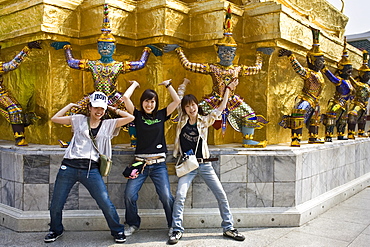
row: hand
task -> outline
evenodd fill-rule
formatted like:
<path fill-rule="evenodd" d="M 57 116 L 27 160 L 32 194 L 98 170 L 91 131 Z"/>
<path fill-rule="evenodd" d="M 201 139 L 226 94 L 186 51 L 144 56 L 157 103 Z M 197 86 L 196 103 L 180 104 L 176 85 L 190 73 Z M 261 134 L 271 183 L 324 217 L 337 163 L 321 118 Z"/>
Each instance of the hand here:
<path fill-rule="evenodd" d="M 179 47 L 180 47 L 179 45 L 175 44 L 167 44 L 169 45 L 165 45 L 163 48 L 163 51 L 166 53 L 170 52 L 174 50 Z"/>
<path fill-rule="evenodd" d="M 158 84 L 160 85 L 164 85 L 165 87 L 169 87 L 167 86 L 171 85 L 171 80 L 173 79 L 168 79 L 170 80 L 166 80 Z"/>
<path fill-rule="evenodd" d="M 150 44 L 145 46 L 148 47 L 152 50 L 152 53 L 156 56 L 161 56 L 163 55 L 163 51 L 157 46 Z"/>
<path fill-rule="evenodd" d="M 57 50 L 61 49 L 66 45 L 70 45 L 70 43 L 68 42 L 51 42 L 53 43 L 49 44 Z"/>
<path fill-rule="evenodd" d="M 231 91 L 234 91 L 235 90 L 237 85 L 238 85 L 239 81 L 237 78 L 234 79 L 226 86 L 229 87 Z"/>
<path fill-rule="evenodd" d="M 187 85 L 188 84 L 192 82 L 189 80 L 190 79 L 185 78 L 184 77 L 183 84 Z"/>
<path fill-rule="evenodd" d="M 265 47 L 261 47 L 256 50 L 259 51 L 267 55 L 271 55 L 274 50 L 273 48 Z"/>
<path fill-rule="evenodd" d="M 131 80 L 129 81 L 130 85 L 135 85 L 135 89 L 137 86 L 139 89 L 140 85 L 137 81 L 133 80 Z"/>
<path fill-rule="evenodd" d="M 30 42 L 26 45 L 31 49 L 33 48 L 38 49 L 42 49 L 41 46 L 41 41 L 31 41 L 33 42 Z"/>
<path fill-rule="evenodd" d="M 279 52 L 278 56 L 280 57 L 285 56 L 290 57 L 288 56 L 292 55 L 292 51 L 285 49 L 280 49 Z"/>

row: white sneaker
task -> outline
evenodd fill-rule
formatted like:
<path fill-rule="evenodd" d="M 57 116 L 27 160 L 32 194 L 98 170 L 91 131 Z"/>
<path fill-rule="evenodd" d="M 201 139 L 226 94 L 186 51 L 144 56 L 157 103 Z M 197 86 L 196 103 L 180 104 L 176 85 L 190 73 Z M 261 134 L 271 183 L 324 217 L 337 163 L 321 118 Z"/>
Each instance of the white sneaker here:
<path fill-rule="evenodd" d="M 171 227 L 170 227 L 168 232 L 168 236 L 171 237 L 173 232 L 173 228 Z"/>
<path fill-rule="evenodd" d="M 139 228 L 135 226 L 128 226 L 124 231 L 125 236 L 130 236 L 135 232 L 139 231 Z"/>

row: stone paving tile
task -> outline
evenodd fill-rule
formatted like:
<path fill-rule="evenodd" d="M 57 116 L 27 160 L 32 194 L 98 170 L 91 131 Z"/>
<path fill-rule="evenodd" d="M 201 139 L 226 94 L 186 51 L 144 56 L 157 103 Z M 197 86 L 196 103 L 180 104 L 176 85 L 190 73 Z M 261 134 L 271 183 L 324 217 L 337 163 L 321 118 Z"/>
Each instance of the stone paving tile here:
<path fill-rule="evenodd" d="M 290 233 L 277 240 L 268 246 L 271 247 L 303 247 L 301 246 L 308 247 L 344 247 L 348 246 L 348 242 L 339 240 L 332 239 L 315 235 L 316 234 L 311 234 L 303 232 L 296 232 L 294 231 Z"/>

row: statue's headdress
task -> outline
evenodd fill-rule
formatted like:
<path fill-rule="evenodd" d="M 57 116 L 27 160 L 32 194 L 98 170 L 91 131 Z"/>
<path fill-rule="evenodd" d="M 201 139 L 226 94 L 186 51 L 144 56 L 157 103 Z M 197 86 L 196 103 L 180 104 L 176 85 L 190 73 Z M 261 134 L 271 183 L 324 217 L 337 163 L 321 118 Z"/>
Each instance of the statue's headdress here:
<path fill-rule="evenodd" d="M 108 8 L 108 4 L 104 4 L 104 17 L 101 32 L 102 30 L 102 33 L 99 38 L 98 41 L 109 42 L 114 42 L 116 41 L 113 35 L 111 34 L 110 23 L 108 16 L 109 12 Z"/>
<path fill-rule="evenodd" d="M 312 63 L 314 62 L 316 58 L 314 57 L 323 56 L 324 54 L 320 49 L 319 38 L 320 34 L 320 30 L 311 28 L 312 32 L 313 38 L 313 44 L 311 50 L 308 51 L 307 56 L 309 60 L 310 63 Z"/>
<path fill-rule="evenodd" d="M 237 45 L 237 44 L 232 36 L 232 23 L 231 18 L 232 16 L 231 7 L 230 4 L 227 10 L 227 13 L 225 17 L 224 26 L 224 37 L 215 45 L 220 46 L 225 46 L 236 47 Z"/>
<path fill-rule="evenodd" d="M 367 51 L 365 50 L 363 50 L 363 63 L 361 67 L 360 67 L 358 71 L 359 71 L 360 76 L 362 76 L 364 72 L 370 71 L 370 69 L 368 65 L 369 57 L 369 55 Z"/>
<path fill-rule="evenodd" d="M 347 47 L 347 45 L 346 36 L 344 39 L 344 44 L 342 57 L 340 61 L 338 63 L 338 69 L 343 69 L 343 66 L 346 65 L 352 65 L 352 63 L 349 59 L 348 51 L 346 47 Z"/>

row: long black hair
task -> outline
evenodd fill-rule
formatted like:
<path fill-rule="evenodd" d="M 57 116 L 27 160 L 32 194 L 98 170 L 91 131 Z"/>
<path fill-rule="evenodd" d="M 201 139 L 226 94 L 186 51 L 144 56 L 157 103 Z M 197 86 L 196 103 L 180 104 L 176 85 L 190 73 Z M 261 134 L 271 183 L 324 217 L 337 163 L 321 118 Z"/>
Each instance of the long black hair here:
<path fill-rule="evenodd" d="M 154 90 L 150 89 L 146 89 L 142 94 L 140 100 L 140 106 L 142 113 L 145 113 L 145 110 L 143 108 L 143 103 L 145 100 L 149 100 L 154 99 L 156 103 L 155 107 L 153 111 L 153 116 L 155 117 L 157 113 L 158 109 L 158 96 L 156 92 Z"/>
<path fill-rule="evenodd" d="M 184 113 L 186 113 L 185 108 L 185 106 L 191 104 L 193 102 L 197 104 L 198 106 L 198 114 L 205 116 L 204 112 L 200 106 L 199 108 L 199 103 L 196 97 L 192 94 L 187 94 L 189 95 L 186 95 L 182 98 L 181 103 L 181 108 Z"/>

